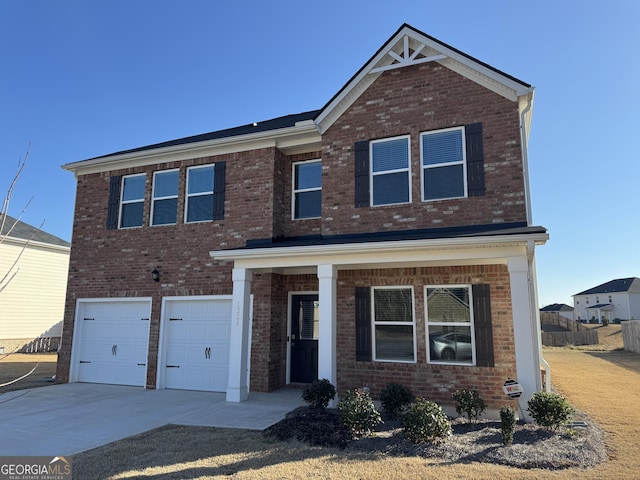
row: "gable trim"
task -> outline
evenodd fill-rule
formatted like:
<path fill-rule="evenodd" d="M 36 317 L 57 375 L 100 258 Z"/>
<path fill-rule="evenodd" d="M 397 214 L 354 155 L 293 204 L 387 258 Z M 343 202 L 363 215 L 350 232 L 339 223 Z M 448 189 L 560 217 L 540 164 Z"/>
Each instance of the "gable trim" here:
<path fill-rule="evenodd" d="M 389 69 L 413 65 L 430 61 L 435 61 L 457 73 L 514 102 L 522 96 L 530 95 L 534 90 L 530 85 L 466 54 L 408 25 L 404 24 L 343 87 L 323 108 L 315 120 L 322 135 L 378 77 L 381 73 Z M 426 48 L 431 52 L 423 57 L 418 57 Z M 409 43 L 416 43 L 414 50 L 410 53 Z M 403 53 L 396 53 L 399 47 Z"/>

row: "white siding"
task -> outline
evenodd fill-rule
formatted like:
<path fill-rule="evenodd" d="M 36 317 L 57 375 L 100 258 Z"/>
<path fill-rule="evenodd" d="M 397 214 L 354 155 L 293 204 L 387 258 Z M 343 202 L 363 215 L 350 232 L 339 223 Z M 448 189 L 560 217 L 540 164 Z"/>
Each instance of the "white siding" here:
<path fill-rule="evenodd" d="M 46 333 L 50 336 L 59 336 L 61 332 L 61 322 L 63 318 L 69 261 L 69 248 L 54 246 L 50 247 L 40 244 L 31 243 L 23 253 L 16 266 L 16 274 L 4 290 L 0 294 L 0 338 L 8 339 L 17 338 L 34 338 Z M 4 276 L 20 253 L 22 245 L 6 239 L 0 246 L 0 277 Z"/>

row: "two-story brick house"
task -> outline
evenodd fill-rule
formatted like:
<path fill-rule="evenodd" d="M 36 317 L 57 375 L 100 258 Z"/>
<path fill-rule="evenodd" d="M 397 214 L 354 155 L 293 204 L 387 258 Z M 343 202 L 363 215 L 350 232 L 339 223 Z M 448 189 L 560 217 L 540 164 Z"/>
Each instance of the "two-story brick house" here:
<path fill-rule="evenodd" d="M 541 387 L 541 350 L 534 261 L 535 246 L 547 242 L 546 229 L 531 224 L 526 151 L 534 88 L 404 24 L 322 109 L 126 151 L 64 165 L 78 180 L 64 334 L 57 375 L 58 382 L 97 382 L 226 392 L 228 401 L 244 401 L 249 391 L 268 391 L 327 377 L 340 391 L 366 385 L 375 397 L 389 381 L 407 385 L 416 393 L 447 405 L 455 389 L 476 388 L 494 409 L 506 401 L 501 387 L 507 378 L 517 378 L 524 389 L 523 402 Z"/>

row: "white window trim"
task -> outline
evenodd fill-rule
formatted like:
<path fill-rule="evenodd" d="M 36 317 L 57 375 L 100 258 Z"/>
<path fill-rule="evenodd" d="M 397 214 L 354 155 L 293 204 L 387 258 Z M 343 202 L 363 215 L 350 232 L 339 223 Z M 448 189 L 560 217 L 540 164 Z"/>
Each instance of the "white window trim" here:
<path fill-rule="evenodd" d="M 454 127 L 430 131 L 420 133 L 419 143 L 420 145 L 420 171 L 421 193 L 421 198 L 422 202 L 433 202 L 454 199 L 467 198 L 468 196 L 466 147 L 465 128 L 463 127 Z M 462 196 L 448 197 L 433 199 L 425 199 L 425 191 L 424 176 L 425 170 L 435 168 L 446 166 L 458 165 L 463 164 L 463 180 L 464 184 Z M 462 146 L 462 151 L 463 157 L 462 161 L 440 163 L 435 165 L 424 165 L 424 156 L 423 137 L 432 134 L 442 133 L 455 130 L 459 130 L 463 133 L 461 138 Z"/>
<path fill-rule="evenodd" d="M 215 190 L 215 164 L 206 164 L 204 165 L 200 165 L 188 167 L 186 173 L 185 197 L 184 208 L 184 222 L 185 224 L 212 222 L 213 220 L 214 212 L 212 209 L 212 219 L 206 220 L 188 221 L 187 218 L 188 218 L 189 200 L 192 197 L 207 195 L 213 195 Z M 189 172 L 192 170 L 199 169 L 202 168 L 212 168 L 214 172 L 213 174 L 214 182 L 213 188 L 211 191 L 194 193 L 195 194 L 189 194 Z"/>
<path fill-rule="evenodd" d="M 400 135 L 402 136 L 391 137 L 369 141 L 369 160 L 370 202 L 371 207 L 383 207 L 387 206 L 408 204 L 412 203 L 411 158 L 411 146 L 410 135 Z M 407 139 L 408 159 L 408 165 L 406 168 L 389 170 L 382 172 L 373 172 L 373 166 L 374 162 L 373 155 L 373 144 L 396 140 L 400 139 Z M 408 190 L 408 202 L 389 203 L 381 204 L 378 205 L 374 203 L 374 190 L 373 177 L 403 172 L 407 172 Z"/>
<path fill-rule="evenodd" d="M 372 359 L 377 362 L 413 364 L 417 363 L 417 350 L 416 327 L 415 294 L 413 285 L 403 285 L 385 286 L 381 285 L 371 287 L 371 317 L 372 327 L 371 331 L 372 339 Z M 376 343 L 376 325 L 394 325 L 407 326 L 408 322 L 376 322 L 375 315 L 375 290 L 391 290 L 394 289 L 411 289 L 412 309 L 412 319 L 413 355 L 413 360 L 411 361 L 396 360 L 390 359 L 381 359 L 377 358 Z"/>
<path fill-rule="evenodd" d="M 471 284 L 451 284 L 447 285 L 424 285 L 424 292 L 425 326 L 426 352 L 428 364 L 447 365 L 470 366 L 476 366 L 476 359 L 475 320 L 473 306 L 473 290 Z M 435 288 L 467 288 L 469 293 L 469 308 L 470 322 L 446 322 L 448 323 L 437 322 L 432 325 L 443 325 L 456 327 L 459 326 L 470 328 L 472 356 L 471 362 L 456 362 L 437 360 L 432 360 L 431 355 L 429 341 L 429 334 L 428 307 L 428 303 L 427 290 Z"/>
<path fill-rule="evenodd" d="M 155 171 L 153 175 L 153 179 L 151 199 L 151 207 L 150 216 L 149 220 L 150 226 L 159 226 L 176 225 L 178 222 L 171 223 L 153 224 L 153 217 L 155 205 L 155 202 L 160 200 L 175 199 L 179 199 L 179 173 L 178 176 L 178 192 L 174 195 L 159 197 L 155 197 L 156 180 L 156 176 L 159 175 L 177 171 L 179 172 L 179 169 L 170 169 L 164 170 Z M 178 216 L 176 211 L 176 221 Z"/>
<path fill-rule="evenodd" d="M 312 159 L 314 160 L 302 161 L 292 163 L 292 170 L 291 185 L 292 189 L 291 208 L 291 216 L 292 220 L 308 220 L 313 219 L 322 218 L 321 215 L 315 217 L 311 217 L 297 218 L 295 215 L 295 206 L 296 194 L 301 193 L 315 191 L 322 191 L 322 185 L 318 187 L 303 189 L 295 189 L 295 168 L 297 165 L 316 162 L 321 164 L 321 159 Z"/>
<path fill-rule="evenodd" d="M 123 176 L 121 180 L 120 194 L 120 198 L 118 220 L 118 228 L 122 229 L 141 228 L 144 224 L 144 215 L 145 189 L 143 189 L 142 199 L 128 200 L 124 200 L 125 181 L 127 178 L 138 177 L 145 177 L 145 188 L 146 186 L 146 173 L 141 174 L 136 174 Z M 123 213 L 123 205 L 128 204 L 139 203 L 140 201 L 143 205 L 143 217 L 141 221 L 140 225 L 127 227 L 122 227 Z"/>

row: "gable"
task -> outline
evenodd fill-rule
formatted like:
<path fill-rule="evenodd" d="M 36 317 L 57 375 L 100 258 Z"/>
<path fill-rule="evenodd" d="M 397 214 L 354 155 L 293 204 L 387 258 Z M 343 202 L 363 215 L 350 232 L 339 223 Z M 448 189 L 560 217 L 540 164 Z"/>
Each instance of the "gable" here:
<path fill-rule="evenodd" d="M 517 102 L 521 105 L 532 101 L 533 89 L 530 85 L 498 70 L 408 25 L 404 24 L 326 105 L 316 119 L 321 135 L 329 128 L 383 72 L 431 62 L 435 62 L 473 81 L 513 102 Z M 528 102 L 521 102 L 525 97 Z"/>

